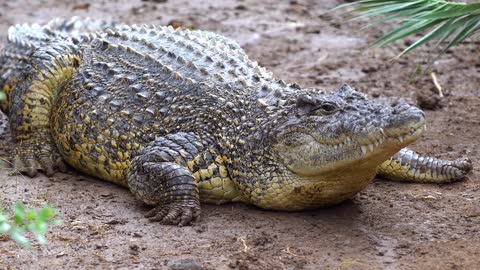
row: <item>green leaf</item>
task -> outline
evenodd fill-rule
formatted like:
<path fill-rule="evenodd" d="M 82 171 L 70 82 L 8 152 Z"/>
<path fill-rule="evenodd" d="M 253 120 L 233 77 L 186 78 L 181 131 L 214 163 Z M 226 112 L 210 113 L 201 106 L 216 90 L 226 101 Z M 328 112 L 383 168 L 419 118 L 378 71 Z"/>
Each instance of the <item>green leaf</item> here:
<path fill-rule="evenodd" d="M 378 46 L 384 46 L 398 40 L 429 28 L 437 24 L 441 23 L 441 21 L 437 20 L 435 21 L 429 21 L 417 22 L 413 21 L 407 25 L 399 31 L 392 35 L 387 34 L 385 40 L 383 39 L 378 39 L 381 41 Z"/>
<path fill-rule="evenodd" d="M 419 17 L 419 19 L 425 19 L 423 20 L 434 19 L 440 19 L 457 18 L 465 15 L 466 14 L 474 14 L 480 10 L 480 3 L 473 3 L 471 4 L 453 7 L 441 12 L 434 12 Z"/>
<path fill-rule="evenodd" d="M 9 234 L 12 239 L 22 246 L 26 247 L 30 247 L 30 244 L 27 238 L 22 235 L 18 230 L 11 230 Z"/>
<path fill-rule="evenodd" d="M 433 5 L 434 4 L 432 4 L 425 6 L 421 6 L 417 8 L 413 9 L 408 9 L 397 13 L 393 13 L 392 15 L 379 19 L 375 20 L 372 22 L 366 25 L 364 28 L 370 27 L 381 23 L 395 19 L 412 15 L 416 15 L 420 14 L 424 11 L 428 10 L 429 7 Z"/>
<path fill-rule="evenodd" d="M 39 215 L 39 219 L 43 220 L 47 220 L 52 218 L 55 214 L 55 209 L 52 208 L 48 206 L 44 206 L 40 211 Z"/>
<path fill-rule="evenodd" d="M 451 26 L 451 22 L 446 22 L 444 23 L 433 30 L 414 43 L 412 44 L 399 54 L 398 57 L 399 57 L 420 46 L 430 41 L 431 40 L 443 35 L 450 35 L 454 30 L 455 32 L 455 28 Z"/>
<path fill-rule="evenodd" d="M 447 50 L 453 46 L 454 46 L 477 31 L 480 24 L 480 20 L 470 20 L 469 22 L 465 24 L 463 28 L 457 36 L 451 41 L 450 42 L 445 49 L 446 50 Z"/>
<path fill-rule="evenodd" d="M 14 207 L 13 209 L 14 217 L 14 225 L 18 225 L 22 223 L 26 219 L 25 208 L 24 204 L 21 202 L 17 202 Z"/>
<path fill-rule="evenodd" d="M 38 242 L 43 245 L 47 243 L 46 238 L 45 239 L 43 232 L 42 234 L 36 233 L 35 232 L 35 237 Z"/>
<path fill-rule="evenodd" d="M 379 8 L 372 10 L 374 11 L 367 12 L 363 14 L 356 17 L 356 19 L 359 19 L 369 17 L 386 14 L 387 13 L 395 12 L 404 11 L 404 9 L 410 6 L 417 4 L 418 2 L 422 2 L 424 0 L 420 0 L 416 2 L 415 2 L 391 5 L 392 6 L 386 6 Z"/>
<path fill-rule="evenodd" d="M 27 209 L 22 202 L 18 202 L 12 207 L 13 217 L 12 216 L 13 224 L 8 224 L 9 218 L 1 214 L 0 215 L 0 233 L 7 233 L 15 241 L 23 247 L 30 247 L 29 241 L 23 234 L 27 232 L 32 232 L 37 240 L 41 245 L 46 243 L 45 233 L 48 231 L 48 225 L 53 224 L 59 224 L 60 220 L 54 218 L 56 210 L 49 206 L 45 206 L 39 210 Z"/>
<path fill-rule="evenodd" d="M 48 226 L 46 222 L 41 221 L 36 223 L 35 223 L 33 228 L 32 231 L 39 234 L 44 234 L 47 230 Z"/>
<path fill-rule="evenodd" d="M 336 8 L 355 7 L 352 12 L 359 14 L 353 19 L 368 18 L 376 18 L 365 27 L 369 27 L 392 20 L 400 20 L 399 24 L 386 34 L 372 43 L 372 46 L 384 46 L 406 37 L 420 33 L 433 28 L 400 53 L 397 58 L 433 40 L 437 40 L 436 46 L 448 40 L 450 40 L 441 53 L 479 32 L 480 24 L 480 2 L 467 4 L 447 1 L 435 0 L 361 0 L 341 5 Z"/>
<path fill-rule="evenodd" d="M 0 222 L 0 233 L 6 233 L 11 229 L 11 225 L 6 222 Z"/>
<path fill-rule="evenodd" d="M 26 210 L 25 219 L 28 220 L 34 220 L 36 216 L 37 215 L 35 211 L 31 210 L 27 211 Z"/>

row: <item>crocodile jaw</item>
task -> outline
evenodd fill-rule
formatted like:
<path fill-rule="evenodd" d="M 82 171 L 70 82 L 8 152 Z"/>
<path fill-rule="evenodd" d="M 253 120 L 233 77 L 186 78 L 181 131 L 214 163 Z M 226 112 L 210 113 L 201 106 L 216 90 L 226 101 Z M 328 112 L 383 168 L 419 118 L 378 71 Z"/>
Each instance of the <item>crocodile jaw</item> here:
<path fill-rule="evenodd" d="M 406 127 L 402 131 L 395 133 L 391 132 L 381 136 L 373 136 L 374 139 L 370 139 L 362 138 L 362 140 L 348 137 L 341 142 L 336 144 L 326 144 L 319 142 L 312 137 L 308 143 L 292 148 L 287 147 L 284 145 L 278 145 L 274 148 L 280 159 L 286 168 L 296 174 L 304 176 L 316 176 L 324 174 L 331 171 L 335 171 L 349 166 L 353 166 L 361 162 L 363 163 L 368 160 L 371 165 L 370 170 L 375 171 L 377 166 L 400 150 L 414 141 L 422 135 L 425 130 L 424 120 Z"/>
<path fill-rule="evenodd" d="M 373 149 L 369 146 L 360 146 L 360 154 L 358 158 L 347 160 L 342 160 L 329 166 L 322 167 L 320 171 L 312 170 L 308 166 L 303 169 L 302 173 L 298 173 L 294 171 L 286 165 L 287 169 L 281 174 L 274 175 L 272 182 L 282 182 L 282 185 L 267 185 L 267 189 L 264 192 L 264 196 L 254 203 L 262 208 L 287 211 L 295 211 L 305 209 L 315 208 L 337 204 L 350 198 L 365 188 L 372 180 L 376 174 L 377 168 L 380 164 L 404 147 L 420 137 L 425 130 L 425 126 L 422 122 L 417 129 L 413 130 L 408 134 L 401 134 L 395 137 L 390 137 L 383 140 L 377 145 L 373 144 Z M 338 152 L 342 146 L 332 147 Z M 314 149 L 312 146 L 308 149 Z"/>

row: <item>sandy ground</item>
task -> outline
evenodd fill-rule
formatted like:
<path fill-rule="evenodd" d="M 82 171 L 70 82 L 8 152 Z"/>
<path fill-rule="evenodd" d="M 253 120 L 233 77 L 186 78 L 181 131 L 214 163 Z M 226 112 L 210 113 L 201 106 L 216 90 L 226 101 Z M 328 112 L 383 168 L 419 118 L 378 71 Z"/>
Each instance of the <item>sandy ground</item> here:
<path fill-rule="evenodd" d="M 480 135 L 479 42 L 471 41 L 447 53 L 436 62 L 433 68 L 446 95 L 440 102 L 445 106 L 434 111 L 426 111 L 429 129 L 424 137 L 412 146 L 416 150 L 443 158 L 470 157 L 474 164 L 474 171 L 466 181 L 442 186 L 387 182 L 376 179 L 366 190 L 339 206 L 311 211 L 292 213 L 267 211 L 241 204 L 203 205 L 201 220 L 192 226 L 180 228 L 150 223 L 142 215 L 149 209 L 137 200 L 126 189 L 75 173 L 55 175 L 52 179 L 42 176 L 32 179 L 8 176 L 8 170 L 0 173 L 0 198 L 5 207 L 19 199 L 32 207 L 48 203 L 57 207 L 64 224 L 52 228 L 48 235 L 49 244 L 29 250 L 20 249 L 12 240 L 0 241 L 0 269 L 90 269 L 94 268 L 121 269 L 480 269 L 480 174 L 478 142 Z M 0 39 L 5 40 L 7 27 L 12 24 L 27 22 L 47 22 L 51 17 L 77 15 L 113 19 L 129 23 L 180 24 L 186 26 L 217 31 L 238 41 L 253 59 L 272 70 L 279 78 L 306 86 L 333 90 L 345 81 L 376 98 L 398 97 L 415 103 L 418 95 L 437 96 L 430 75 L 412 83 L 406 82 L 416 65 L 425 62 L 429 48 L 424 48 L 395 62 L 386 62 L 412 41 L 408 40 L 385 48 L 367 49 L 368 44 L 388 29 L 387 25 L 360 31 L 365 22 L 349 23 L 341 12 L 326 13 L 341 2 L 332 0 L 264 1 L 242 0 L 186 1 L 106 1 L 18 0 L 0 2 Z"/>

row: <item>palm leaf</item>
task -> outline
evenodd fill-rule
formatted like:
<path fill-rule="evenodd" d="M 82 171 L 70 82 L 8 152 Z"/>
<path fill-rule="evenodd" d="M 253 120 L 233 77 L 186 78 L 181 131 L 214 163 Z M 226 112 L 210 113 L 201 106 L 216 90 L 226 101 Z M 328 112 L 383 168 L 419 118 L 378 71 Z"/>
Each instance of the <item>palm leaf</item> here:
<path fill-rule="evenodd" d="M 399 25 L 372 43 L 373 46 L 385 46 L 408 36 L 429 31 L 401 52 L 397 57 L 399 57 L 431 41 L 436 40 L 438 41 L 435 46 L 448 42 L 440 53 L 441 54 L 450 48 L 479 32 L 480 30 L 480 2 L 467 4 L 440 0 L 362 0 L 348 3 L 339 6 L 335 9 L 350 7 L 354 7 L 351 12 L 359 14 L 353 19 L 376 18 L 365 27 L 368 27 L 392 20 L 400 20 Z"/>

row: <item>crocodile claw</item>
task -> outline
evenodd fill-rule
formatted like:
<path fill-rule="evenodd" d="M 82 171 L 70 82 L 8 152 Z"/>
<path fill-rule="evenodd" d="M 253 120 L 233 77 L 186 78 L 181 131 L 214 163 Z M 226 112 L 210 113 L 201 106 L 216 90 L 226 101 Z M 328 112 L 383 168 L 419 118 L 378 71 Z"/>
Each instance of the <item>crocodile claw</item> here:
<path fill-rule="evenodd" d="M 42 172 L 49 177 L 54 175 L 54 173 L 58 171 L 63 172 L 67 172 L 67 166 L 64 162 L 55 146 L 51 143 L 47 142 L 39 143 L 28 141 L 20 141 L 13 151 L 13 160 L 12 165 L 15 170 L 21 173 L 25 173 L 30 177 L 35 177 L 40 172 Z"/>
<path fill-rule="evenodd" d="M 158 206 L 154 208 L 145 214 L 145 217 L 149 218 L 150 221 L 155 222 L 159 222 L 166 225 L 173 225 L 184 226 L 189 224 L 200 216 L 200 207 L 196 204 L 181 202 L 175 202 L 169 204 Z"/>

